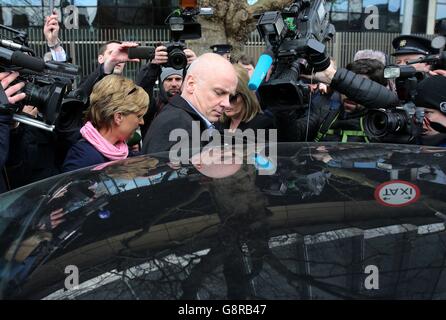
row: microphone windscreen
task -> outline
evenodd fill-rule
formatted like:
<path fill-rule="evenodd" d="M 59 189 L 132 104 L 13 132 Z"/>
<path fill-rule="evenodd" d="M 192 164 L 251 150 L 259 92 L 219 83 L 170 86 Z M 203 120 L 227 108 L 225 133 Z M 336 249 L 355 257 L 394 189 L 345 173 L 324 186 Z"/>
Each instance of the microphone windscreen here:
<path fill-rule="evenodd" d="M 24 68 L 32 70 L 36 72 L 43 72 L 45 69 L 45 63 L 43 59 L 24 54 L 18 51 L 15 51 L 12 55 L 11 59 L 11 63 L 14 65 Z"/>
<path fill-rule="evenodd" d="M 253 73 L 248 84 L 249 89 L 252 90 L 257 90 L 261 84 L 267 73 L 273 61 L 273 53 L 267 50 L 259 57 L 259 59 Z"/>

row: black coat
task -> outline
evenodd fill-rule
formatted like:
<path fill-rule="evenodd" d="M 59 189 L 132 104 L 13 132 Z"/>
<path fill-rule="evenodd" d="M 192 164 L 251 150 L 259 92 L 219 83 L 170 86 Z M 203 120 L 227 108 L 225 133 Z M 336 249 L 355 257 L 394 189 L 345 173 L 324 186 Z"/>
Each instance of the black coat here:
<path fill-rule="evenodd" d="M 297 141 L 342 141 L 342 135 L 340 134 L 340 130 L 362 131 L 361 122 L 361 118 L 364 114 L 363 110 L 351 113 L 344 112 L 341 102 L 339 94 L 335 92 L 331 95 L 323 96 L 316 95 L 317 99 L 313 99 L 311 110 L 307 110 L 305 115 L 296 121 L 297 135 Z M 361 136 L 349 136 L 348 142 L 368 142 L 365 138 Z M 317 140 L 319 131 L 324 131 L 322 127 L 326 127 L 325 129 L 324 136 L 319 138 L 321 140 Z M 335 108 L 332 107 L 333 102 L 338 102 L 339 106 Z M 329 129 L 335 131 L 335 134 L 326 134 Z M 308 138 L 307 135 L 307 126 L 308 128 Z M 308 118 L 308 113 L 310 114 Z"/>
<path fill-rule="evenodd" d="M 6 167 L 10 188 L 13 189 L 26 185 L 30 183 L 44 179 L 60 173 L 60 166 L 63 160 L 64 155 L 59 147 L 59 143 L 62 139 L 54 132 L 50 132 L 28 125 L 20 124 L 18 128 L 11 130 L 10 143 L 13 147 L 11 148 Z"/>
<path fill-rule="evenodd" d="M 149 108 L 147 112 L 144 116 L 144 124 L 140 127 L 142 135 L 144 137 L 154 119 L 162 109 L 168 102 L 168 97 L 163 88 L 162 84 L 160 84 L 159 89 L 159 95 L 157 99 L 154 99 L 154 88 L 157 80 L 158 80 L 161 73 L 161 66 L 157 64 L 153 64 L 149 63 L 142 67 L 136 77 L 135 83 L 140 86 L 148 93 L 149 97 Z"/>
<path fill-rule="evenodd" d="M 0 168 L 3 174 L 3 167 L 5 164 L 8 156 L 9 150 L 10 135 L 10 131 L 11 115 L 0 114 Z M 0 174 L 0 193 L 7 191 L 7 187 L 2 174 Z"/>
<path fill-rule="evenodd" d="M 152 123 L 148 131 L 144 137 L 142 151 L 143 154 L 149 154 L 166 151 L 170 150 L 172 146 L 178 143 L 178 141 L 169 141 L 169 136 L 172 131 L 176 129 L 183 129 L 187 132 L 189 141 L 188 147 L 192 147 L 192 121 L 199 121 L 200 125 L 200 134 L 207 129 L 206 123 L 197 112 L 193 110 L 186 100 L 185 100 L 179 95 L 175 95 L 162 110 Z"/>
<path fill-rule="evenodd" d="M 108 74 L 105 73 L 103 64 L 100 64 L 94 71 L 85 78 L 83 80 L 76 92 L 79 96 L 81 99 L 85 99 L 86 101 L 87 107 L 89 104 L 89 97 L 91 94 L 93 90 L 94 85 L 108 75 Z"/>

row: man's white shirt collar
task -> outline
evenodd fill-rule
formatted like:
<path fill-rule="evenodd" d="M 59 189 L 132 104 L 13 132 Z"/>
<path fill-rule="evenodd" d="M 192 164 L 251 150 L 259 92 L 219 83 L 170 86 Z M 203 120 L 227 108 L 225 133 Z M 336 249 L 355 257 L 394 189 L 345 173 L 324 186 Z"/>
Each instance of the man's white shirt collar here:
<path fill-rule="evenodd" d="M 191 102 L 184 98 L 182 99 L 186 100 L 191 107 L 205 122 L 207 126 L 207 128 L 215 128 L 215 126 L 205 117 L 195 108 Z"/>

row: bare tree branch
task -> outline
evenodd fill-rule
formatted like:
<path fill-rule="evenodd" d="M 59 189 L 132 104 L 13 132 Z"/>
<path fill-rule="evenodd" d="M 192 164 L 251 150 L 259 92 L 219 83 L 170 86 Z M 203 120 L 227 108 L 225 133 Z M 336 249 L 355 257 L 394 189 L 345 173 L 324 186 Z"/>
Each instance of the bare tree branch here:
<path fill-rule="evenodd" d="M 214 15 L 210 17 L 201 17 L 197 20 L 202 24 L 202 38 L 197 41 L 192 41 L 188 43 L 196 53 L 200 54 L 209 51 L 209 47 L 214 44 L 227 43 L 233 45 L 234 49 L 234 55 L 240 53 L 251 32 L 255 29 L 255 23 L 254 14 L 275 10 L 281 10 L 285 7 L 293 2 L 292 0 L 260 0 L 255 5 L 249 6 L 246 1 L 232 0 L 225 1 L 217 0 L 200 0 L 200 7 L 212 7 L 214 10 Z"/>

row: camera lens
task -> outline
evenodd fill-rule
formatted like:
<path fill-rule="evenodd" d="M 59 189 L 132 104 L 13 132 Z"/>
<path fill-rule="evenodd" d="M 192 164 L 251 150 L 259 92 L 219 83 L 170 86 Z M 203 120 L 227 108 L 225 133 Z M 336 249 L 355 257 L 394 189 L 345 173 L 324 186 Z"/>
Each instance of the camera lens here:
<path fill-rule="evenodd" d="M 373 137 L 381 137 L 385 136 L 389 134 L 393 134 L 402 133 L 408 125 L 410 120 L 405 112 L 401 110 L 372 110 L 365 119 L 365 129 L 368 134 Z"/>
<path fill-rule="evenodd" d="M 41 87 L 35 84 L 31 83 L 26 83 L 23 89 L 23 91 L 26 95 L 24 102 L 25 105 L 32 105 L 36 107 L 41 111 L 45 108 L 51 96 L 52 90 L 51 91 L 52 86 L 50 85 Z"/>
<path fill-rule="evenodd" d="M 26 94 L 26 98 L 23 101 L 23 105 L 31 105 L 37 108 L 42 115 L 44 119 L 43 121 L 48 124 L 54 124 L 59 114 L 59 110 L 66 91 L 67 85 L 64 83 L 57 82 L 52 84 L 49 81 L 37 80 L 34 82 L 30 82 L 26 83 L 22 91 Z"/>
<path fill-rule="evenodd" d="M 183 69 L 187 66 L 187 60 L 186 56 L 183 51 L 179 48 L 175 48 L 169 53 L 168 58 L 168 64 L 173 68 L 178 70 Z"/>

